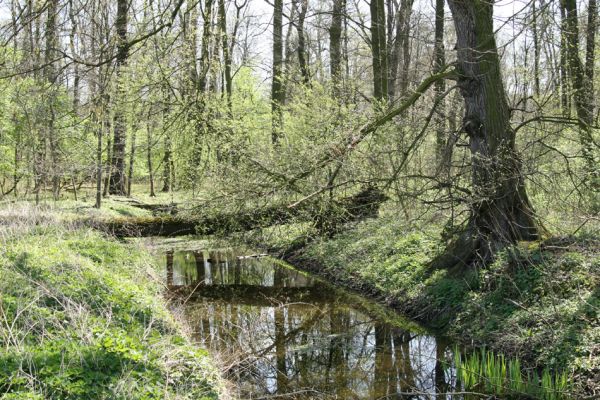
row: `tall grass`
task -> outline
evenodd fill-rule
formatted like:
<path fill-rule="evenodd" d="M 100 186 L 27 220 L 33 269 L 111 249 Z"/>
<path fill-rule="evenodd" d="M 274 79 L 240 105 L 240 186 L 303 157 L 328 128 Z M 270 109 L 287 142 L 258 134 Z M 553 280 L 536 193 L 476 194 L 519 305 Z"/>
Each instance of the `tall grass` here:
<path fill-rule="evenodd" d="M 541 376 L 536 372 L 529 371 L 524 375 L 521 369 L 521 365 L 518 359 L 507 359 L 502 355 L 497 355 L 485 349 L 465 355 L 455 348 L 454 361 L 458 379 L 466 390 L 478 390 L 493 394 L 521 398 L 531 398 L 549 400 L 559 400 L 569 397 L 570 386 L 567 372 L 553 373 L 547 369 L 543 370 Z"/>

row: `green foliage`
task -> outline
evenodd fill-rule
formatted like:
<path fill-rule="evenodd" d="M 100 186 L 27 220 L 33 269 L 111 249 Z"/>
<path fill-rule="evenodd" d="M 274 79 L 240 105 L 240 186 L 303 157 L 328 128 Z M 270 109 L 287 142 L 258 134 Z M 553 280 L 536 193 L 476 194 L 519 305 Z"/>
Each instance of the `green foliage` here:
<path fill-rule="evenodd" d="M 383 215 L 376 219 L 355 224 L 333 238 L 310 242 L 302 254 L 309 265 L 320 265 L 323 273 L 349 285 L 361 287 L 368 291 L 375 287 L 401 311 L 434 327 L 442 328 L 448 335 L 462 343 L 486 347 L 520 361 L 506 361 L 506 372 L 516 384 L 526 386 L 526 376 L 519 378 L 510 366 L 517 362 L 529 368 L 542 365 L 550 371 L 568 371 L 578 384 L 572 384 L 572 390 L 580 390 L 582 385 L 589 385 L 600 365 L 597 349 L 600 338 L 598 315 L 600 308 L 600 243 L 592 236 L 582 235 L 576 238 L 558 238 L 541 242 L 522 243 L 498 254 L 494 263 L 480 270 L 449 271 L 428 269 L 428 263 L 442 247 L 435 225 L 429 225 L 426 231 L 406 224 L 393 215 Z M 560 386 L 562 375 L 545 377 L 543 373 L 533 379 L 552 381 L 555 388 Z M 501 360 L 488 366 L 494 370 L 503 369 Z M 283 235 L 276 235 L 280 246 Z"/>
<path fill-rule="evenodd" d="M 158 276 L 150 263 L 153 259 L 136 245 L 119 243 L 89 230 L 57 230 L 4 241 L 0 254 L 0 268 L 3 278 L 0 284 L 0 347 L 0 393 L 6 398 L 49 398 L 72 399 L 88 398 L 109 399 L 217 398 L 218 376 L 205 351 L 198 349 L 181 336 L 179 326 L 173 319 L 163 303 Z"/>
<path fill-rule="evenodd" d="M 521 398 L 525 397 L 538 399 L 555 400 L 569 398 L 572 390 L 567 372 L 553 373 L 547 369 L 542 370 L 541 378 L 537 372 L 528 371 L 524 375 L 521 369 L 521 364 L 518 358 L 505 359 L 504 355 L 497 355 L 484 348 L 466 355 L 462 354 L 459 348 L 454 349 L 454 365 L 457 377 L 466 390 L 472 391 L 476 390 L 503 396 Z"/>

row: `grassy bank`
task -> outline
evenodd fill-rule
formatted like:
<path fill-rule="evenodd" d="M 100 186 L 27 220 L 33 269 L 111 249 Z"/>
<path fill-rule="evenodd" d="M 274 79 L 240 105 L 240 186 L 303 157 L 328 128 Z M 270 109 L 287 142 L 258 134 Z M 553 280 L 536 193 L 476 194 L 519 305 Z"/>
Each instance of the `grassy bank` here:
<path fill-rule="evenodd" d="M 362 222 L 331 238 L 323 238 L 313 241 L 287 258 L 293 264 L 325 276 L 329 279 L 384 301 L 406 315 L 444 332 L 458 342 L 470 346 L 484 346 L 500 353 L 523 360 L 525 368 L 559 372 L 566 371 L 576 390 L 589 394 L 600 392 L 600 238 L 590 233 L 568 238 L 555 238 L 543 242 L 523 243 L 499 255 L 495 263 L 482 270 L 455 271 L 431 270 L 428 266 L 433 257 L 444 248 L 435 225 L 419 229 L 409 228 L 396 217 L 390 216 Z M 288 231 L 269 231 L 262 238 L 281 248 L 295 236 Z"/>
<path fill-rule="evenodd" d="M 65 214 L 23 206 L 17 209 L 4 209 L 0 218 L 0 358 L 0 399 L 45 398 L 76 399 L 84 398 L 111 399 L 211 399 L 219 397 L 221 385 L 217 372 L 206 352 L 191 345 L 185 334 L 183 325 L 174 319 L 165 304 L 161 277 L 150 256 L 138 245 L 120 243 L 92 230 L 71 225 Z"/>

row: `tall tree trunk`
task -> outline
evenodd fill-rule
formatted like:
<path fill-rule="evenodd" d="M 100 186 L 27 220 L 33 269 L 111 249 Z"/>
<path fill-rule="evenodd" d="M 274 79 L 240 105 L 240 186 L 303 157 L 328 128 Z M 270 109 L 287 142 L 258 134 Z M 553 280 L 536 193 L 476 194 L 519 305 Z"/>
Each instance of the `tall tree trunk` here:
<path fill-rule="evenodd" d="M 200 71 L 198 80 L 199 90 L 202 94 L 206 92 L 208 88 L 208 75 L 210 67 L 210 59 L 209 52 L 211 41 L 212 12 L 213 6 L 213 0 L 205 0 L 203 14 L 203 32 L 201 44 L 200 65 Z"/>
<path fill-rule="evenodd" d="M 108 108 L 111 100 L 107 100 L 106 105 L 106 112 L 104 118 L 103 125 L 104 123 L 104 129 L 107 134 L 107 144 L 106 149 L 107 156 L 106 167 L 106 171 L 104 175 L 104 180 L 103 197 L 107 197 L 109 193 L 109 189 L 112 176 L 112 167 L 111 163 L 113 146 L 112 148 L 111 122 L 108 114 Z"/>
<path fill-rule="evenodd" d="M 300 10 L 298 10 L 298 22 L 296 26 L 298 37 L 298 41 L 297 52 L 300 69 L 304 84 L 307 85 L 310 83 L 310 74 L 308 62 L 308 58 L 306 50 L 306 40 L 305 36 L 304 27 L 306 16 L 308 9 L 308 0 L 300 0 Z"/>
<path fill-rule="evenodd" d="M 600 175 L 597 152 L 593 137 L 593 130 L 595 101 L 593 87 L 593 82 L 590 78 L 593 74 L 594 51 L 595 45 L 589 42 L 586 57 L 591 66 L 584 66 L 579 56 L 579 32 L 576 0 L 561 0 L 561 7 L 563 8 L 565 17 L 563 26 L 566 30 L 564 34 L 566 43 L 568 67 L 574 94 L 574 102 L 578 117 L 579 133 L 579 138 L 582 149 L 582 153 L 586 167 L 587 178 L 594 188 L 600 187 Z M 597 14 L 596 2 L 593 0 L 589 2 L 592 14 Z M 595 32 L 588 32 L 588 40 L 595 41 Z M 592 20 L 591 26 L 594 31 L 596 16 L 590 16 Z"/>
<path fill-rule="evenodd" d="M 102 106 L 100 100 L 96 106 L 95 118 L 96 132 L 97 137 L 96 160 L 96 191 L 95 208 L 100 209 L 102 200 L 102 147 L 103 125 L 103 118 L 102 113 L 100 110 Z"/>
<path fill-rule="evenodd" d="M 436 134 L 436 157 L 438 166 L 442 166 L 443 158 L 446 144 L 445 115 L 445 108 L 442 96 L 445 91 L 445 80 L 437 80 L 434 86 L 434 98 L 437 105 L 435 122 Z M 435 17 L 435 38 L 433 54 L 433 73 L 436 74 L 443 70 L 445 63 L 444 32 L 444 12 L 445 0 L 436 0 Z"/>
<path fill-rule="evenodd" d="M 540 95 L 540 48 L 538 28 L 538 11 L 536 5 L 536 0 L 532 0 L 532 19 L 531 26 L 533 39 L 534 53 L 534 94 L 538 99 Z"/>
<path fill-rule="evenodd" d="M 210 50 L 212 39 L 212 16 L 214 0 L 205 0 L 202 14 L 203 20 L 203 33 L 201 43 L 201 49 L 199 65 L 198 83 L 199 99 L 195 105 L 196 114 L 194 123 L 195 127 L 194 145 L 192 159 L 192 164 L 190 169 L 192 172 L 189 178 L 193 180 L 192 186 L 195 186 L 201 167 L 204 144 L 204 135 L 207 129 L 206 124 L 205 108 L 206 104 L 206 94 L 208 90 L 209 76 L 211 61 Z"/>
<path fill-rule="evenodd" d="M 370 5 L 371 25 L 370 29 L 371 35 L 371 45 L 374 89 L 373 93 L 375 100 L 381 102 L 387 100 L 388 94 L 388 72 L 386 36 L 386 29 L 385 6 L 383 0 L 371 0 Z"/>
<path fill-rule="evenodd" d="M 134 169 L 135 158 L 136 134 L 136 127 L 134 126 L 132 130 L 131 143 L 129 158 L 129 165 L 127 183 L 127 196 L 130 197 L 131 195 L 131 189 L 133 177 Z"/>
<path fill-rule="evenodd" d="M 493 3 L 486 0 L 448 0 L 453 17 L 457 38 L 458 84 L 465 103 L 464 130 L 469 138 L 472 164 L 472 202 L 470 206 L 470 218 L 466 229 L 432 265 L 436 267 L 447 267 L 484 264 L 491 261 L 495 253 L 506 246 L 519 240 L 528 240 L 538 238 L 539 229 L 526 193 L 520 161 L 515 149 L 515 133 L 510 124 L 510 112 L 502 79 L 493 26 Z"/>
<path fill-rule="evenodd" d="M 232 66 L 231 57 L 229 51 L 229 42 L 227 30 L 227 25 L 225 4 L 224 0 L 219 0 L 219 23 L 221 34 L 224 69 L 224 81 L 227 99 L 227 103 L 230 114 L 232 110 Z"/>
<path fill-rule="evenodd" d="M 559 6 L 561 17 L 560 61 L 561 93 L 561 105 L 563 116 L 570 118 L 571 114 L 570 91 L 571 85 L 569 78 L 569 72 L 567 67 L 568 63 L 567 58 L 568 60 L 567 40 L 566 38 L 568 29 L 567 26 L 567 20 L 565 11 L 561 4 Z"/>
<path fill-rule="evenodd" d="M 71 24 L 71 29 L 69 39 L 69 43 L 71 52 L 73 57 L 77 55 L 75 43 L 75 39 L 77 34 L 77 30 L 78 26 L 73 3 L 73 0 L 69 0 L 69 17 Z M 80 93 L 79 95 L 80 78 L 79 67 L 79 63 L 75 63 L 73 67 L 73 112 L 76 116 L 79 111 Z"/>
<path fill-rule="evenodd" d="M 153 142 L 152 131 L 152 127 L 149 119 L 146 127 L 147 129 L 147 165 L 149 173 L 150 185 L 150 197 L 156 197 L 154 186 L 154 175 L 152 159 L 152 150 Z M 168 188 L 167 191 L 168 193 Z"/>
<path fill-rule="evenodd" d="M 390 99 L 394 99 L 396 95 L 396 88 L 400 85 L 400 97 L 404 97 L 406 94 L 409 61 L 408 56 L 410 48 L 410 19 L 414 0 L 402 0 L 396 14 L 395 39 L 390 58 L 390 78 L 388 94 Z M 400 64 L 403 65 L 399 72 Z"/>
<path fill-rule="evenodd" d="M 272 91 L 271 95 L 272 109 L 272 143 L 277 144 L 282 133 L 283 125 L 283 121 L 282 106 L 285 101 L 285 95 L 283 71 L 283 29 L 282 25 L 283 15 L 283 0 L 274 0 L 273 31 L 273 52 L 272 75 Z"/>
<path fill-rule="evenodd" d="M 596 0 L 589 0 L 586 39 L 586 62 L 585 67 L 586 75 L 591 86 L 591 92 L 594 93 L 594 77 L 596 37 L 598 28 L 598 9 Z"/>
<path fill-rule="evenodd" d="M 333 0 L 332 16 L 330 30 L 329 28 L 330 54 L 330 71 L 333 89 L 333 94 L 335 97 L 339 97 L 341 93 L 342 79 L 342 26 L 345 13 L 346 4 L 346 0 Z"/>
<path fill-rule="evenodd" d="M 125 165 L 126 129 L 124 97 L 125 97 L 124 83 L 124 69 L 127 63 L 128 53 L 127 30 L 129 0 L 117 0 L 117 7 L 116 28 L 117 34 L 117 51 L 115 71 L 117 83 L 116 100 L 116 106 L 114 110 L 114 134 L 111 164 L 111 176 L 109 184 L 109 194 L 126 195 L 125 180 Z"/>
<path fill-rule="evenodd" d="M 55 129 L 55 115 L 57 75 L 55 64 L 58 44 L 57 26 L 56 21 L 58 10 L 58 0 L 49 0 L 47 3 L 46 36 L 45 63 L 46 64 L 44 73 L 46 81 L 49 84 L 48 91 L 46 123 L 47 123 L 45 137 L 49 144 L 52 166 L 51 170 L 52 180 L 53 197 L 56 201 L 59 195 L 60 183 L 60 169 L 58 157 L 58 148 L 59 142 L 58 133 Z"/>
<path fill-rule="evenodd" d="M 168 135 L 165 135 L 164 146 L 164 151 L 162 163 L 163 163 L 163 183 L 162 192 L 169 192 L 171 189 L 171 182 L 172 184 L 171 178 L 173 173 L 171 168 L 172 164 L 171 157 L 171 141 Z"/>
<path fill-rule="evenodd" d="M 291 0 L 291 11 L 287 17 L 288 19 L 288 29 L 287 29 L 284 41 L 284 48 L 283 75 L 284 79 L 283 82 L 284 100 L 283 104 L 287 104 L 287 103 L 291 97 L 291 91 L 292 87 L 290 78 L 294 75 L 294 62 L 293 58 L 297 55 L 295 51 L 293 51 L 292 44 L 292 37 L 294 29 L 293 29 L 296 22 L 297 0 Z"/>

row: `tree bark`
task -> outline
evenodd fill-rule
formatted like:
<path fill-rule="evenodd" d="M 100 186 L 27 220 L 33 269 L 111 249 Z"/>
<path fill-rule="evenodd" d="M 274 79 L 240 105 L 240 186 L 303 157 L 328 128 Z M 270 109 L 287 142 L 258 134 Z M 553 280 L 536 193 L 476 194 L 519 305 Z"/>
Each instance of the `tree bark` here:
<path fill-rule="evenodd" d="M 443 161 L 447 138 L 445 127 L 445 105 L 442 97 L 445 91 L 445 80 L 438 80 L 434 86 L 434 93 L 435 103 L 438 104 L 436 112 L 435 124 L 436 132 L 436 157 L 438 166 L 443 166 Z M 435 17 L 435 35 L 433 61 L 433 73 L 436 74 L 443 70 L 445 63 L 444 32 L 444 12 L 445 0 L 436 0 Z"/>
<path fill-rule="evenodd" d="M 171 154 L 171 141 L 167 134 L 165 136 L 164 145 L 163 166 L 163 183 L 162 192 L 169 192 L 171 189 L 171 182 L 172 184 L 171 178 L 172 172 L 171 165 L 172 167 Z"/>
<path fill-rule="evenodd" d="M 596 0 L 589 0 L 588 9 L 588 14 L 586 38 L 586 62 L 585 67 L 586 75 L 591 86 L 591 92 L 594 93 L 594 87 L 593 89 L 594 79 L 596 36 L 598 28 L 598 9 Z"/>
<path fill-rule="evenodd" d="M 571 86 L 569 78 L 569 72 L 567 66 L 568 53 L 567 46 L 566 33 L 568 29 L 566 25 L 567 21 L 566 14 L 564 8 L 560 5 L 561 22 L 560 47 L 560 69 L 561 93 L 561 105 L 563 117 L 570 118 L 571 114 L 570 91 Z"/>
<path fill-rule="evenodd" d="M 532 0 L 532 19 L 531 26 L 533 39 L 534 53 L 534 93 L 537 98 L 539 98 L 540 94 L 540 48 L 538 28 L 538 13 L 536 5 L 536 0 Z"/>
<path fill-rule="evenodd" d="M 56 21 L 58 10 L 58 0 L 49 0 L 47 3 L 46 36 L 45 63 L 46 64 L 44 73 L 46 81 L 49 85 L 48 91 L 46 124 L 47 122 L 45 138 L 49 144 L 52 166 L 51 170 L 53 199 L 58 200 L 60 184 L 59 150 L 58 152 L 59 140 L 58 133 L 55 128 L 55 104 L 57 99 L 56 92 L 57 88 L 55 87 L 58 76 L 55 64 L 58 44 L 57 26 Z"/>
<path fill-rule="evenodd" d="M 297 52 L 300 69 L 304 85 L 308 85 L 310 82 L 310 72 L 308 62 L 308 56 L 306 50 L 306 40 L 305 36 L 304 27 L 306 16 L 308 9 L 308 0 L 300 0 L 300 10 L 298 10 L 298 24 L 296 25 L 298 37 L 298 41 Z"/>
<path fill-rule="evenodd" d="M 125 94 L 123 73 L 127 63 L 128 54 L 127 31 L 129 2 L 126 0 L 118 0 L 117 5 L 116 30 L 117 32 L 117 51 L 115 71 L 117 83 L 116 100 L 116 106 L 114 112 L 114 131 L 113 146 L 111 162 L 111 176 L 109 184 L 109 194 L 122 195 L 126 195 L 125 180 L 125 166 L 126 128 L 125 113 L 123 101 Z"/>
<path fill-rule="evenodd" d="M 465 230 L 433 263 L 433 267 L 442 268 L 469 265 L 483 265 L 491 261 L 497 251 L 519 240 L 531 240 L 539 237 L 539 227 L 527 196 L 519 158 L 515 149 L 515 133 L 510 124 L 510 112 L 502 79 L 493 26 L 493 3 L 485 0 L 448 0 L 454 22 L 457 38 L 458 84 L 465 103 L 465 114 L 462 127 L 469 139 L 472 167 L 472 201 L 470 205 L 470 217 Z"/>
<path fill-rule="evenodd" d="M 414 0 L 402 0 L 396 14 L 395 40 L 393 48 L 391 52 L 390 65 L 390 78 L 388 95 L 391 100 L 395 99 L 397 86 L 400 86 L 400 97 L 404 97 L 406 93 L 409 62 L 410 42 L 409 38 L 410 28 L 410 18 L 412 11 Z M 399 68 L 402 61 L 402 67 L 399 74 Z"/>
<path fill-rule="evenodd" d="M 282 25 L 283 15 L 283 0 L 274 0 L 273 28 L 273 52 L 272 75 L 272 91 L 271 95 L 272 109 L 272 143 L 277 144 L 282 133 L 283 125 L 282 105 L 285 103 L 285 93 L 283 71 L 283 29 Z"/>
<path fill-rule="evenodd" d="M 597 157 L 597 152 L 593 137 L 593 130 L 595 102 L 592 77 L 593 73 L 594 53 L 595 45 L 588 42 L 586 58 L 590 65 L 584 66 L 579 56 L 579 35 L 577 5 L 576 0 L 561 0 L 561 6 L 564 11 L 564 21 L 563 28 L 567 30 L 563 32 L 565 38 L 568 68 L 574 93 L 574 101 L 579 123 L 579 138 L 586 170 L 586 176 L 589 183 L 594 187 L 600 187 L 600 174 Z M 597 14 L 596 2 L 592 0 L 589 11 L 593 14 Z M 595 41 L 595 32 L 588 32 L 588 40 Z M 592 20 L 591 27 L 595 31 L 595 16 L 589 15 Z"/>
<path fill-rule="evenodd" d="M 199 86 L 199 91 L 202 93 L 206 93 L 208 86 L 208 75 L 210 67 L 210 62 L 209 51 L 211 39 L 212 12 L 213 4 L 213 0 L 205 0 L 203 14 L 203 32 L 201 44 L 200 65 L 200 72 L 198 80 Z"/>
<path fill-rule="evenodd" d="M 218 0 L 219 8 L 219 23 L 221 34 L 224 69 L 224 79 L 228 109 L 231 114 L 232 108 L 232 86 L 233 82 L 232 73 L 232 66 L 231 57 L 229 51 L 229 41 L 228 37 L 225 4 L 224 0 Z"/>
<path fill-rule="evenodd" d="M 147 132 L 147 165 L 149 173 L 150 185 L 150 197 L 156 197 L 154 186 L 154 175 L 152 159 L 152 150 L 153 142 L 152 131 L 152 127 L 149 121 L 146 126 Z"/>
<path fill-rule="evenodd" d="M 331 25 L 329 30 L 330 48 L 330 71 L 332 82 L 334 97 L 339 97 L 341 93 L 342 75 L 342 27 L 346 4 L 346 0 L 333 0 L 332 16 Z"/>
<path fill-rule="evenodd" d="M 131 195 L 131 187 L 133 178 L 135 159 L 136 134 L 136 130 L 135 125 L 132 131 L 131 144 L 129 158 L 129 165 L 127 183 L 127 190 L 126 194 L 129 198 Z"/>
<path fill-rule="evenodd" d="M 370 5 L 371 25 L 370 29 L 371 35 L 372 68 L 373 68 L 373 94 L 375 101 L 384 102 L 388 99 L 388 59 L 386 40 L 386 29 L 385 6 L 383 0 L 371 0 Z"/>

